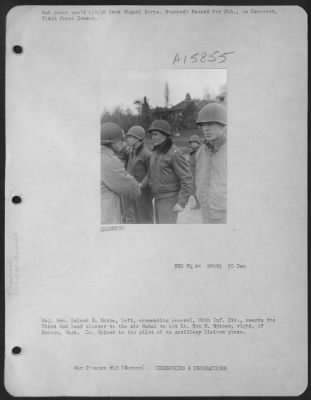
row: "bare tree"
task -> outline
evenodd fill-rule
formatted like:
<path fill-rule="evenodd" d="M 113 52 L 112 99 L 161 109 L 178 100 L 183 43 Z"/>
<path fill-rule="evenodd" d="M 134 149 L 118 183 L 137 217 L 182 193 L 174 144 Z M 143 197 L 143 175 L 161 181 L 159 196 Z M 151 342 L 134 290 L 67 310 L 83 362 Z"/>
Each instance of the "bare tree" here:
<path fill-rule="evenodd" d="M 169 95 L 170 97 L 169 88 L 168 82 L 165 82 L 164 95 L 165 103 L 165 107 L 168 108 L 169 104 Z"/>
<path fill-rule="evenodd" d="M 140 116 L 142 112 L 143 100 L 144 99 L 136 99 L 133 103 L 136 107 L 138 113 Z"/>

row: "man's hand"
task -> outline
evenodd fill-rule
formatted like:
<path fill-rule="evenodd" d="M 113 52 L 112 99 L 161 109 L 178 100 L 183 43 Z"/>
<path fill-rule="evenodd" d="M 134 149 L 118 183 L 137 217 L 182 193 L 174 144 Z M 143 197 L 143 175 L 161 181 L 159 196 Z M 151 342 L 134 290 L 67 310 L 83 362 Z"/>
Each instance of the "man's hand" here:
<path fill-rule="evenodd" d="M 177 202 L 173 208 L 174 213 L 175 212 L 179 212 L 183 211 L 183 207 L 181 206 L 180 206 Z"/>

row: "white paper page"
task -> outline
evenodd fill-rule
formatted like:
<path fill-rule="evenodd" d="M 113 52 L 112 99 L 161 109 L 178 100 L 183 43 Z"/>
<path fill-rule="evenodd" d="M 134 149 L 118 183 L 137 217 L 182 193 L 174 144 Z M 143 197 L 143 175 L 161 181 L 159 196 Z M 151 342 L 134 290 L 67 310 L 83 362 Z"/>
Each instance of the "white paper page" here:
<path fill-rule="evenodd" d="M 15 396 L 223 396 L 300 395 L 307 387 L 307 14 L 299 7 L 128 6 L 66 7 L 21 6 L 10 10 L 7 19 L 6 66 L 6 325 L 5 383 L 7 390 Z M 186 93 L 202 98 L 207 88 L 214 93 L 218 90 L 209 79 L 215 71 L 223 70 L 228 92 L 228 223 L 218 225 L 197 223 L 109 225 L 103 231 L 100 221 L 100 120 L 104 107 L 117 103 L 126 106 L 130 100 L 148 95 L 152 106 L 163 106 L 155 86 L 169 80 L 173 105 L 183 100 Z M 22 46 L 22 52 L 18 54 L 11 50 L 17 45 Z M 13 195 L 23 200 L 18 204 L 12 202 Z"/>

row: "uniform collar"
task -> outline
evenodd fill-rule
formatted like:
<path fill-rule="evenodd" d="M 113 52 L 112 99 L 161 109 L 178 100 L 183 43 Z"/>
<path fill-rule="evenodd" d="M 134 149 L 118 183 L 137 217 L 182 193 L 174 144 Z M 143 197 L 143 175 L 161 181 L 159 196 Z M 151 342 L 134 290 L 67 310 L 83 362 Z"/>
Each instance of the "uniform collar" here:
<path fill-rule="evenodd" d="M 225 144 L 226 144 L 227 140 L 227 138 L 225 134 L 224 136 L 223 136 L 212 143 L 212 142 L 205 141 L 205 143 L 209 150 L 213 153 L 214 153 L 218 152 L 221 147 Z"/>
<path fill-rule="evenodd" d="M 132 153 L 136 155 L 137 156 L 142 150 L 144 146 L 144 144 L 142 141 L 137 148 L 133 148 Z"/>
<path fill-rule="evenodd" d="M 115 153 L 110 146 L 108 146 L 101 144 L 101 153 L 110 154 L 115 154 Z"/>
<path fill-rule="evenodd" d="M 195 149 L 191 149 L 190 153 L 189 154 L 191 155 L 197 152 L 200 148 L 201 147 L 199 147 Z"/>
<path fill-rule="evenodd" d="M 156 151 L 160 153 L 167 153 L 170 149 L 172 147 L 173 143 L 171 139 L 172 138 L 168 138 L 165 140 L 160 144 L 156 146 L 156 144 L 153 148 L 153 151 Z"/>

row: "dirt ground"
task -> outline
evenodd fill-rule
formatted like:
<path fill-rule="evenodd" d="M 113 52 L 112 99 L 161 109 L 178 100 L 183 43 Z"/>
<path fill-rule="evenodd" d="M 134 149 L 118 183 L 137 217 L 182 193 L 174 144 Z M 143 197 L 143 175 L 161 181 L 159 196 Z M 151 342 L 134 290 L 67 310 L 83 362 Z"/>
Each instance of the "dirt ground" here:
<path fill-rule="evenodd" d="M 195 199 L 191 196 L 187 205 L 184 210 L 184 211 L 180 212 L 178 218 L 177 223 L 180 224 L 202 224 L 202 220 L 201 209 L 191 209 L 191 208 L 195 203 Z"/>
<path fill-rule="evenodd" d="M 202 220 L 201 209 L 194 209 L 190 208 L 193 207 L 195 203 L 195 200 L 193 196 L 191 196 L 188 203 L 183 211 L 179 213 L 177 224 L 202 224 Z M 105 230 L 105 225 L 101 225 L 101 230 Z"/>

